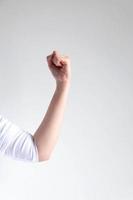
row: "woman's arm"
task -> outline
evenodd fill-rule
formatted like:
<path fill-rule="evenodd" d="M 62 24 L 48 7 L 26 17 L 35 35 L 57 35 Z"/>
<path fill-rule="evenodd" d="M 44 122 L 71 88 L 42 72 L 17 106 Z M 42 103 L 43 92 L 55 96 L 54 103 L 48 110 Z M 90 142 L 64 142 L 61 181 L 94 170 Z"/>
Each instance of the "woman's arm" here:
<path fill-rule="evenodd" d="M 63 119 L 64 111 L 66 106 L 70 84 L 70 61 L 68 57 L 69 56 L 62 56 L 56 51 L 54 51 L 51 55 L 47 56 L 48 64 L 49 68 L 56 80 L 56 88 L 52 99 L 50 103 L 47 111 L 40 125 L 33 136 L 34 142 L 36 143 L 38 151 L 39 159 L 39 161 L 43 161 L 49 159 L 52 152 L 59 136 L 59 129 L 61 125 Z"/>
<path fill-rule="evenodd" d="M 40 161 L 49 159 L 49 158 L 54 147 L 57 141 L 59 134 L 59 130 L 62 120 L 66 103 L 68 94 L 69 86 L 69 84 L 64 85 L 59 85 L 57 84 L 54 94 L 47 111 L 39 127 L 33 136 L 37 146 L 39 154 L 39 159 Z"/>

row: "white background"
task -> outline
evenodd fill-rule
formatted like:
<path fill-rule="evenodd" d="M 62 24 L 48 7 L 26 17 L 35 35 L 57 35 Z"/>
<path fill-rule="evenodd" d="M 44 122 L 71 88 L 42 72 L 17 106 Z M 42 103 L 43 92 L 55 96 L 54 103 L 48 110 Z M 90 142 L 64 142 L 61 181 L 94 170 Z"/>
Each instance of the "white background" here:
<path fill-rule="evenodd" d="M 76 0 L 59 1 L 31 0 L 0 0 L 0 113 L 21 127 L 33 134 L 39 125 L 47 109 L 55 89 L 55 81 L 47 66 L 46 56 L 52 53 L 53 50 L 57 50 L 62 54 L 67 55 L 71 58 L 72 78 L 68 101 L 59 140 L 51 156 L 50 160 L 42 163 L 30 164 L 20 162 L 4 157 L 0 157 L 0 199 L 5 200 L 69 200 L 133 200 L 133 91 L 133 8 L 133 2 L 129 0 L 84 0 L 80 1 Z"/>

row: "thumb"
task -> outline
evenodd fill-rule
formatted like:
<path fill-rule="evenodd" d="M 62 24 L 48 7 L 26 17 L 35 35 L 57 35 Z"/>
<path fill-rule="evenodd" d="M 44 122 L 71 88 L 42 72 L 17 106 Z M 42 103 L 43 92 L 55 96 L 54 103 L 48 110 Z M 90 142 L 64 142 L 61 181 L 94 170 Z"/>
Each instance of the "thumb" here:
<path fill-rule="evenodd" d="M 53 51 L 53 55 L 52 59 L 53 63 L 57 66 L 61 66 L 61 58 L 60 54 L 56 51 Z"/>

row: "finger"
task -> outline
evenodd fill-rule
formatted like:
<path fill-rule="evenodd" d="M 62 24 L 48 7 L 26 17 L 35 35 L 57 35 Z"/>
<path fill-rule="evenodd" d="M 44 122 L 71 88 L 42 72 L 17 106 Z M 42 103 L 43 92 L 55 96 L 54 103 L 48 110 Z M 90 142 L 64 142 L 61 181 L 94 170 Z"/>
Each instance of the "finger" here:
<path fill-rule="evenodd" d="M 54 49 L 53 53 L 56 57 L 60 57 L 60 55 L 59 51 L 55 50 Z"/>
<path fill-rule="evenodd" d="M 61 67 L 62 66 L 61 63 L 53 58 L 53 54 L 49 55 L 47 57 L 48 66 L 51 68 L 56 66 L 57 67 Z"/>
<path fill-rule="evenodd" d="M 65 59 L 69 59 L 69 56 L 63 55 L 60 54 L 59 51 L 55 51 L 57 50 L 53 51 L 53 57 L 55 57 L 55 58 L 60 60 Z"/>
<path fill-rule="evenodd" d="M 67 61 L 63 59 L 59 62 L 63 65 L 67 65 Z"/>
<path fill-rule="evenodd" d="M 51 60 L 52 56 L 53 55 L 49 55 L 46 57 L 48 62 Z"/>
<path fill-rule="evenodd" d="M 55 59 L 60 60 L 62 56 L 61 55 L 58 51 L 53 51 L 53 56 Z"/>
<path fill-rule="evenodd" d="M 56 66 L 61 66 L 60 60 L 61 62 L 61 58 L 60 54 L 54 51 L 53 55 L 53 59 L 52 60 Z"/>
<path fill-rule="evenodd" d="M 52 57 L 54 55 L 49 55 L 45 58 L 47 58 L 48 66 L 51 67 L 53 66 Z"/>

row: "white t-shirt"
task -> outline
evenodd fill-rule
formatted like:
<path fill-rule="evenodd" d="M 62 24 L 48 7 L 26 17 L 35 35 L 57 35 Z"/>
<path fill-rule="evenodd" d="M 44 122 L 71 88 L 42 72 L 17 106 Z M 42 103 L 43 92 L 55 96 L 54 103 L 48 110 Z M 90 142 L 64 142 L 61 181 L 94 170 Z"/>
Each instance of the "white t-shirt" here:
<path fill-rule="evenodd" d="M 6 118 L 1 115 L 0 116 L 0 154 L 11 157 L 12 158 L 16 160 L 19 160 L 29 162 L 38 162 L 38 150 L 36 144 L 34 143 L 32 134 L 22 129 L 12 122 L 10 121 Z"/>

